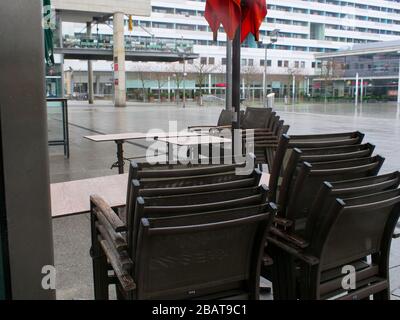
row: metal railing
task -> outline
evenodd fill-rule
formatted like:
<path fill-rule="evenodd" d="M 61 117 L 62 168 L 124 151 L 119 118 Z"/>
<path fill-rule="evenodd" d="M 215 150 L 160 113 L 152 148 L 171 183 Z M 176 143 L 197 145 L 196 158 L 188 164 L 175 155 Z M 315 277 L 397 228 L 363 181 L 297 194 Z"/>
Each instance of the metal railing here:
<path fill-rule="evenodd" d="M 183 51 L 187 53 L 192 53 L 194 42 L 185 40 L 172 40 L 152 38 L 129 37 L 128 35 L 125 39 L 125 45 L 126 51 L 144 51 L 181 53 Z M 94 35 L 89 37 L 85 35 L 77 35 L 73 36 L 63 36 L 63 47 L 66 48 L 93 49 L 112 49 L 114 44 L 112 36 L 99 35 L 99 36 Z"/>

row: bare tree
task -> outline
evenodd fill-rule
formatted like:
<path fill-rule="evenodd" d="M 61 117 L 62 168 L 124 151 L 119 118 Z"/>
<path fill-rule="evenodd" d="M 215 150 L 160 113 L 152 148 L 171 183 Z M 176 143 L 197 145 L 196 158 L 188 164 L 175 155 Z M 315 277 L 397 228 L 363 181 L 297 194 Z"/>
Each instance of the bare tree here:
<path fill-rule="evenodd" d="M 299 88 L 299 84 L 298 86 L 300 80 L 304 80 L 304 70 L 301 68 L 294 66 L 292 67 L 287 68 L 286 72 L 288 75 L 288 83 L 287 88 L 290 88 L 291 85 L 295 84 L 295 88 Z M 295 95 L 292 98 L 294 102 L 296 98 L 296 93 L 295 91 Z M 289 98 L 291 94 L 290 92 L 289 92 L 288 93 Z"/>
<path fill-rule="evenodd" d="M 148 101 L 147 100 L 147 95 L 146 84 L 149 78 L 149 74 L 144 68 L 143 64 L 137 64 L 135 67 L 135 71 L 140 82 L 142 87 L 143 101 L 144 102 Z"/>
<path fill-rule="evenodd" d="M 156 72 L 152 73 L 152 78 L 157 82 L 158 92 L 158 99 L 160 103 L 161 101 L 161 91 L 164 86 L 168 83 L 168 79 L 169 73 L 167 72 Z"/>
<path fill-rule="evenodd" d="M 328 87 L 332 88 L 331 89 L 331 93 L 333 93 L 333 89 L 334 79 L 338 78 L 343 76 L 345 70 L 345 66 L 343 62 L 335 60 L 336 59 L 328 59 L 330 60 L 326 60 L 322 61 L 320 71 L 321 78 L 323 79 L 324 83 L 324 96 L 325 102 L 327 101 L 328 93 Z"/>
<path fill-rule="evenodd" d="M 251 87 L 254 86 L 255 82 L 263 81 L 262 80 L 262 73 L 261 69 L 254 66 L 246 66 L 242 67 L 242 76 L 247 87 L 247 94 L 245 98 L 251 98 L 254 102 L 254 100 L 251 94 Z"/>
<path fill-rule="evenodd" d="M 169 72 L 171 74 L 171 78 L 172 78 L 176 85 L 175 96 L 177 104 L 180 100 L 180 89 L 184 79 L 183 71 L 183 67 L 182 65 L 178 63 L 175 63 L 170 65 Z"/>
<path fill-rule="evenodd" d="M 215 64 L 211 65 L 210 64 L 202 63 L 200 58 L 200 60 L 195 60 L 192 66 L 195 72 L 194 76 L 195 78 L 196 85 L 198 86 L 199 90 L 199 98 L 198 102 L 200 106 L 203 106 L 203 89 L 207 80 L 207 78 L 209 74 L 220 70 L 220 65 Z"/>

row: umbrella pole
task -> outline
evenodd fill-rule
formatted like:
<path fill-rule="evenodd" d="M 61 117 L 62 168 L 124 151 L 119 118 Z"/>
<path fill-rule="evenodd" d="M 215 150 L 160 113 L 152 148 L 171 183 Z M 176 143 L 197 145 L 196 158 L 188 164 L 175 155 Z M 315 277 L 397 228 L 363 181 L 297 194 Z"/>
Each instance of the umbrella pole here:
<path fill-rule="evenodd" d="M 232 104 L 236 114 L 235 118 L 232 124 L 232 128 L 236 129 L 240 129 L 240 116 L 239 118 L 240 110 L 240 95 L 241 73 L 241 25 L 239 25 L 235 37 L 233 41 L 232 56 Z"/>
<path fill-rule="evenodd" d="M 235 131 L 240 129 L 240 95 L 241 73 L 241 25 L 240 23 L 233 41 L 232 54 L 232 105 L 235 111 L 235 115 L 232 121 L 232 152 L 233 160 L 235 163 L 236 150 Z"/>

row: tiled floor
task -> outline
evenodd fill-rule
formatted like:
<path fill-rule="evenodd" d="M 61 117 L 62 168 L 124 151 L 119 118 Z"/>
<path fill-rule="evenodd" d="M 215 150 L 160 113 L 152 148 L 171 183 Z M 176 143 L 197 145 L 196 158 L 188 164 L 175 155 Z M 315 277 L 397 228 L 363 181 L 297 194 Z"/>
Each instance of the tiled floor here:
<path fill-rule="evenodd" d="M 90 106 L 86 104 L 71 103 L 69 110 L 71 149 L 71 159 L 64 159 L 62 147 L 50 147 L 50 163 L 51 179 L 53 183 L 116 174 L 116 169 L 110 170 L 111 165 L 116 161 L 116 146 L 114 142 L 96 143 L 82 138 L 86 135 L 102 133 L 116 133 L 137 131 L 144 132 L 156 128 L 167 131 L 170 125 L 174 126 L 176 121 L 176 129 L 180 130 L 192 125 L 216 123 L 221 107 L 188 107 L 184 109 L 171 105 L 153 105 L 135 104 L 123 109 L 116 109 L 106 102 Z M 331 132 L 359 130 L 366 134 L 365 140 L 376 145 L 376 152 L 387 158 L 382 173 L 400 169 L 400 113 L 396 105 L 389 104 L 384 106 L 371 105 L 355 108 L 351 105 L 277 106 L 277 110 L 286 123 L 291 125 L 290 133 L 294 134 Z M 62 218 L 53 221 L 55 256 L 57 271 L 57 295 L 59 299 L 93 299 L 91 260 L 89 256 L 90 236 L 89 220 L 87 215 Z M 392 291 L 400 287 L 400 240 L 395 240 L 392 247 L 391 268 Z M 148 142 L 140 141 L 125 145 L 126 157 L 136 157 L 145 155 Z M 50 115 L 49 130 L 53 134 L 59 125 L 57 115 Z M 400 291 L 393 292 L 400 297 Z M 262 297 L 269 299 L 268 295 Z M 392 295 L 394 299 L 399 297 Z"/>

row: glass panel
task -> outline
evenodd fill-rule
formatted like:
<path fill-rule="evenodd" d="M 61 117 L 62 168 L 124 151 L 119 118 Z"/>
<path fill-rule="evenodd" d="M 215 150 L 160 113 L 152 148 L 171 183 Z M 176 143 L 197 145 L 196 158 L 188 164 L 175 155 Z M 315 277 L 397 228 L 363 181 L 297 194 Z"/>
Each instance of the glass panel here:
<path fill-rule="evenodd" d="M 64 140 L 63 119 L 63 103 L 60 101 L 47 101 L 48 115 L 48 136 L 49 142 L 62 141 Z"/>

